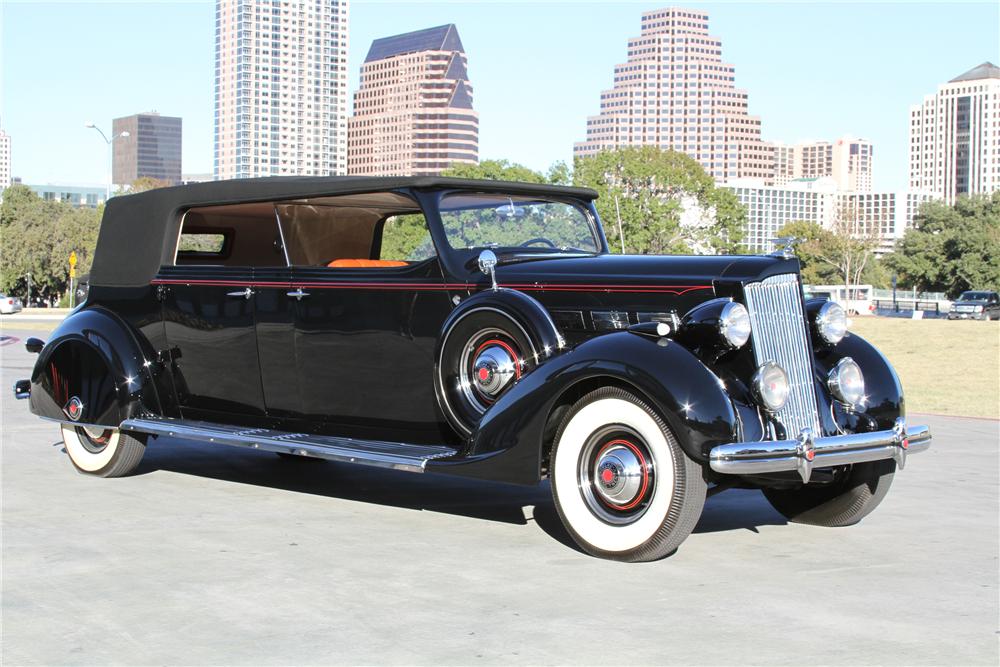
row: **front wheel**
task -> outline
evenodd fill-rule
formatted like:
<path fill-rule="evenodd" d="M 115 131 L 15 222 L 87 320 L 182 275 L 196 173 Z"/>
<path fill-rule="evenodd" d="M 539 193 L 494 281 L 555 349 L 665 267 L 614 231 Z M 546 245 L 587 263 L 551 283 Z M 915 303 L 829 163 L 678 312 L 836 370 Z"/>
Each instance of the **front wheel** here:
<path fill-rule="evenodd" d="M 580 547 L 591 555 L 617 560 L 634 562 L 657 560 L 673 552 L 693 530 L 701 514 L 707 490 L 701 467 L 687 456 L 662 418 L 635 394 L 609 386 L 587 394 L 570 409 L 558 429 L 552 454 L 551 483 L 555 506 L 564 525 Z"/>
<path fill-rule="evenodd" d="M 112 428 L 96 428 L 64 424 L 61 428 L 65 449 L 71 461 L 79 472 L 102 477 L 118 477 L 128 475 L 137 467 L 145 451 L 145 443 L 133 436 Z"/>
<path fill-rule="evenodd" d="M 774 508 L 791 522 L 830 527 L 841 527 L 855 524 L 874 510 L 883 500 L 891 485 L 896 465 L 892 459 L 853 465 L 840 480 L 823 484 L 810 484 L 791 489 L 763 489 L 764 495 Z"/>

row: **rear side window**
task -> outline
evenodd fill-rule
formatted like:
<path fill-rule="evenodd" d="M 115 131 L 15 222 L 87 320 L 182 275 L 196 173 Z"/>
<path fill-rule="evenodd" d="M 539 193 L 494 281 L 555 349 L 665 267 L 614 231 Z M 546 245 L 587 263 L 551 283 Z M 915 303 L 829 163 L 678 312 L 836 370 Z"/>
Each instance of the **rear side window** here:
<path fill-rule="evenodd" d="M 178 254 L 196 254 L 202 256 L 212 255 L 220 257 L 224 256 L 227 248 L 227 234 L 223 232 L 214 233 L 202 232 L 182 232 L 178 247 Z"/>
<path fill-rule="evenodd" d="M 382 222 L 380 260 L 396 260 L 408 262 L 417 262 L 432 258 L 436 255 L 435 248 L 432 241 L 425 218 L 422 214 L 391 215 Z"/>

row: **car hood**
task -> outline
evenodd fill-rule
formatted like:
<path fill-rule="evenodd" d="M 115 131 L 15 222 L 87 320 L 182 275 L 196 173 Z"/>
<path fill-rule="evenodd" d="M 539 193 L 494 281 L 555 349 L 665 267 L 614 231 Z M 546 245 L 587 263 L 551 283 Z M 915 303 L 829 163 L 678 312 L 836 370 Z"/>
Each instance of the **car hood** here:
<path fill-rule="evenodd" d="M 954 301 L 951 306 L 987 306 L 988 302 L 984 300 L 963 300 L 959 301 Z"/>
<path fill-rule="evenodd" d="M 543 255 L 539 256 L 524 255 L 509 263 L 503 263 L 497 267 L 497 278 L 501 285 L 515 286 L 522 285 L 584 286 L 613 288 L 640 285 L 666 286 L 713 285 L 716 281 L 745 283 L 759 280 L 779 273 L 796 273 L 800 270 L 798 260 L 772 256 L 703 256 L 625 255 L 608 254 L 584 257 Z"/>

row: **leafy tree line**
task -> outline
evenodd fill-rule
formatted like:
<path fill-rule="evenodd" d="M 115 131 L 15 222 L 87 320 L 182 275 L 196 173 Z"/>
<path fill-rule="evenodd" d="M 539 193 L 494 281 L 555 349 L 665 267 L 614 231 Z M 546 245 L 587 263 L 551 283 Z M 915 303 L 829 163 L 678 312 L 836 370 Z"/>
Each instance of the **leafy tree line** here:
<path fill-rule="evenodd" d="M 844 220 L 842 213 L 831 230 L 816 223 L 801 221 L 789 223 L 779 230 L 778 236 L 798 237 L 797 254 L 802 264 L 803 281 L 812 284 L 869 284 L 881 288 L 890 287 L 892 275 L 896 275 L 899 288 L 930 292 L 942 292 L 953 298 L 968 289 L 985 289 L 1000 290 L 1000 193 L 960 198 L 953 206 L 941 201 L 926 202 L 920 208 L 913 222 L 893 251 L 878 259 L 873 254 L 878 239 Z"/>
<path fill-rule="evenodd" d="M 44 200 L 26 185 L 15 185 L 5 189 L 0 207 L 0 291 L 25 298 L 28 291 L 28 277 L 30 273 L 32 286 L 32 299 L 58 300 L 67 293 L 69 286 L 69 257 L 71 252 L 77 252 L 77 276 L 89 273 L 97 238 L 102 209 L 76 208 L 67 203 Z"/>

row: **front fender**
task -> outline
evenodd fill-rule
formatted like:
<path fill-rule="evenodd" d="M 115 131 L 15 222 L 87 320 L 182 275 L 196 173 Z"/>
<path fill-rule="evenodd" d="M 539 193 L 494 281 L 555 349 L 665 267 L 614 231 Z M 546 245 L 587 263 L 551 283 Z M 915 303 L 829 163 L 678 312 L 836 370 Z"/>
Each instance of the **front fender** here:
<path fill-rule="evenodd" d="M 850 357 L 860 366 L 865 382 L 865 392 L 868 398 L 864 413 L 876 422 L 869 427 L 870 430 L 888 430 L 893 428 L 896 418 L 905 416 L 905 407 L 903 391 L 898 377 L 892 365 L 876 347 L 857 334 L 851 333 L 846 336 L 836 345 L 816 349 L 816 357 L 821 375 L 824 379 L 831 369 L 844 357 Z M 828 401 L 832 401 L 826 383 L 822 383 Z"/>
<path fill-rule="evenodd" d="M 508 482 L 529 484 L 539 481 L 547 425 L 552 411 L 584 384 L 614 384 L 631 388 L 643 397 L 666 421 L 686 453 L 698 462 L 705 462 L 712 446 L 738 440 L 738 422 L 733 405 L 717 377 L 688 350 L 678 343 L 665 338 L 653 339 L 623 331 L 593 338 L 543 364 L 519 381 L 487 411 L 473 435 L 467 458 L 459 460 L 434 462 L 427 468 Z"/>
<path fill-rule="evenodd" d="M 81 400 L 84 409 L 78 423 L 116 427 L 124 420 L 140 414 L 162 414 L 160 398 L 153 374 L 156 368 L 154 350 L 126 322 L 106 309 L 96 307 L 72 312 L 53 333 L 53 337 L 40 352 L 31 377 L 30 411 L 39 416 L 65 422 L 71 422 L 64 410 L 70 399 L 75 396 Z"/>

